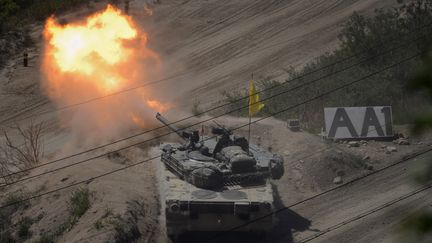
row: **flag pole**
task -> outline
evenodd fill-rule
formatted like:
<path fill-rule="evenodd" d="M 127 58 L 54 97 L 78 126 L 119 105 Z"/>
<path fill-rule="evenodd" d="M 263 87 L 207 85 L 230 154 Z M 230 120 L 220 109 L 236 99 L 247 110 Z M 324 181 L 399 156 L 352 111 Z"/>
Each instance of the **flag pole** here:
<path fill-rule="evenodd" d="M 250 113 L 251 94 L 249 93 L 248 112 L 249 119 L 248 128 L 248 153 L 250 153 L 250 145 L 251 129 L 251 111 Z M 253 72 L 251 75 L 251 79 L 253 82 Z"/>

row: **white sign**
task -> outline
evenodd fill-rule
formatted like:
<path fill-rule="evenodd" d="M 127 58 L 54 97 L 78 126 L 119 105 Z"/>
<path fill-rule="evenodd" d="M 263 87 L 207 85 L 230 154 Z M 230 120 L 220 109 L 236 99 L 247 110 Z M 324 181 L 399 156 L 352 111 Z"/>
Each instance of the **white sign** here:
<path fill-rule="evenodd" d="M 392 110 L 390 106 L 383 107 L 342 107 L 324 108 L 325 124 L 327 136 L 329 138 L 376 138 L 389 137 L 393 136 L 392 117 Z"/>

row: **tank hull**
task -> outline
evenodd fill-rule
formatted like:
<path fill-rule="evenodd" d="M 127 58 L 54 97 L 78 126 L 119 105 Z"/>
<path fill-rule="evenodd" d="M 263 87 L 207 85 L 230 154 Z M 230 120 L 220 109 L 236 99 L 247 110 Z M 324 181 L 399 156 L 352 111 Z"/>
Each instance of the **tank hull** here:
<path fill-rule="evenodd" d="M 166 226 L 167 234 L 172 236 L 179 235 L 183 234 L 187 232 L 228 232 L 235 228 L 234 232 L 266 233 L 272 229 L 273 223 L 273 217 L 271 216 L 248 225 L 243 226 L 247 222 L 247 221 L 238 218 L 238 216 L 230 214 L 225 214 L 217 215 L 210 213 L 205 214 L 201 214 L 199 218 L 195 219 L 190 219 L 189 215 L 182 217 L 172 217 L 170 216 L 166 218 Z M 241 229 L 236 227 L 242 225 Z M 252 221 L 255 218 L 251 218 Z"/>
<path fill-rule="evenodd" d="M 246 188 L 238 186 L 219 191 L 204 190 L 196 187 L 189 183 L 180 179 L 163 165 L 162 174 L 160 178 L 162 184 L 161 199 L 163 200 L 166 231 L 167 235 L 174 238 L 185 233 L 196 232 L 227 232 L 231 231 L 240 232 L 248 232 L 261 234 L 269 232 L 275 224 L 275 219 L 272 214 L 274 201 L 272 188 L 270 182 L 259 186 Z M 260 219 L 255 222 L 247 224 L 255 219 Z"/>

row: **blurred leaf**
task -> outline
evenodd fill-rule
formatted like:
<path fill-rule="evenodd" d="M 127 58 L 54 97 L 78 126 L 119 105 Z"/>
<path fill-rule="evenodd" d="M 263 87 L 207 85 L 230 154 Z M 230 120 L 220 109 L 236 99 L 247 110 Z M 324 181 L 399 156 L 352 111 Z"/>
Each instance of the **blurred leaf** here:
<path fill-rule="evenodd" d="M 425 89 L 427 90 L 432 99 L 432 52 L 429 52 L 427 56 L 423 59 L 423 63 L 414 79 L 411 81 L 408 87 L 412 90 Z"/>
<path fill-rule="evenodd" d="M 424 115 L 420 117 L 417 117 L 414 122 L 413 132 L 417 134 L 418 134 L 424 131 L 425 129 L 432 128 L 432 114 L 427 114 L 429 115 Z"/>
<path fill-rule="evenodd" d="M 402 226 L 404 230 L 406 230 L 419 233 L 419 234 L 423 234 L 431 231 L 432 229 L 432 213 L 430 212 L 423 211 L 412 215 L 407 218 L 402 222 Z"/>
<path fill-rule="evenodd" d="M 19 6 L 12 0 L 0 0 L 0 21 L 4 21 L 7 17 L 9 17 L 13 15 L 19 10 Z"/>
<path fill-rule="evenodd" d="M 413 178 L 414 178 L 416 182 L 422 184 L 426 184 L 431 181 L 432 177 L 432 162 L 431 164 L 432 159 L 430 155 L 423 160 L 420 161 L 413 166 L 412 171 Z"/>

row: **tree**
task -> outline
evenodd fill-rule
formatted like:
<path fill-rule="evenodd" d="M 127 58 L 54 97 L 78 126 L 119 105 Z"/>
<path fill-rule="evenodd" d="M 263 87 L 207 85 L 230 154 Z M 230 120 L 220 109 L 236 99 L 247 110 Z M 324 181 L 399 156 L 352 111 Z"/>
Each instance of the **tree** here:
<path fill-rule="evenodd" d="M 22 144 L 18 145 L 11 137 L 10 132 L 3 131 L 4 139 L 4 144 L 0 146 L 0 175 L 6 184 L 11 182 L 14 180 L 14 176 L 9 176 L 11 173 L 24 170 L 32 167 L 39 163 L 43 155 L 42 139 L 43 131 L 43 123 L 38 123 L 36 124 L 32 122 L 27 128 L 23 128 L 17 124 L 13 129 L 17 134 Z"/>

